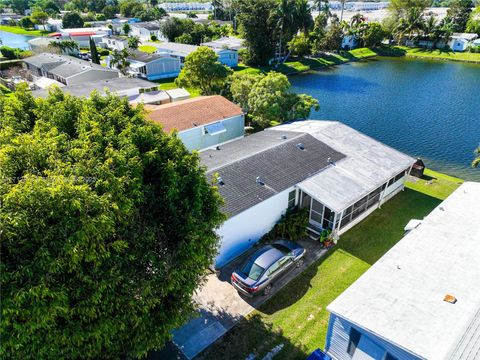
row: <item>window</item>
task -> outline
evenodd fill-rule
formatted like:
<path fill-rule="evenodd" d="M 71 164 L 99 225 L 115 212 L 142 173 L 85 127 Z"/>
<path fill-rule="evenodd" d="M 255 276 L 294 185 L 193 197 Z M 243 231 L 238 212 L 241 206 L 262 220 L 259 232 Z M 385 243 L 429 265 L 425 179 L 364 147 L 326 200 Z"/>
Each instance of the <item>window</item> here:
<path fill-rule="evenodd" d="M 387 352 L 385 356 L 384 360 L 399 360 L 396 357 Z"/>
<path fill-rule="evenodd" d="M 350 330 L 348 347 L 347 348 L 347 353 L 351 356 L 353 356 L 357 347 L 361 337 L 361 333 L 357 330 L 352 327 Z"/>
<path fill-rule="evenodd" d="M 216 122 L 205 126 L 204 129 L 205 134 L 213 135 L 217 135 L 223 133 L 227 131 L 224 125 L 220 122 Z"/>
<path fill-rule="evenodd" d="M 289 192 L 288 197 L 288 209 L 293 209 L 291 208 L 295 207 L 296 193 L 296 192 L 294 189 L 293 191 Z"/>
<path fill-rule="evenodd" d="M 244 266 L 242 269 L 242 273 L 246 276 L 253 280 L 258 280 L 258 279 L 262 274 L 264 270 L 263 268 L 256 264 L 251 260 L 249 260 Z"/>

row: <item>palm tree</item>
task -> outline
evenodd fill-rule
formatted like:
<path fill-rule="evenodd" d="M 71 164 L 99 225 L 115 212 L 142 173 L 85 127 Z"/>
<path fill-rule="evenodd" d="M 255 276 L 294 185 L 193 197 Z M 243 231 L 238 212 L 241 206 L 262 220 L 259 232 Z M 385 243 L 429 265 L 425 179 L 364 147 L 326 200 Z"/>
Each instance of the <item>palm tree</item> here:
<path fill-rule="evenodd" d="M 423 11 L 419 8 L 414 7 L 408 10 L 405 17 L 400 19 L 399 23 L 395 30 L 395 35 L 400 42 L 405 35 L 410 40 L 414 40 L 418 38 L 423 30 L 424 25 L 423 16 Z"/>
<path fill-rule="evenodd" d="M 341 8 L 340 23 L 343 19 L 343 16 L 345 4 L 346 0 L 340 0 L 341 4 Z"/>
<path fill-rule="evenodd" d="M 132 36 L 127 39 L 128 47 L 129 48 L 134 50 L 138 49 L 138 48 L 140 44 L 140 40 L 138 36 Z"/>
<path fill-rule="evenodd" d="M 110 67 L 118 69 L 122 75 L 127 75 L 129 66 L 130 66 L 130 61 L 129 63 L 128 58 L 130 55 L 129 51 L 126 49 L 118 50 L 114 49 L 116 50 L 113 50 L 110 56 Z"/>
<path fill-rule="evenodd" d="M 309 30 L 313 27 L 313 22 L 314 22 L 312 17 L 311 10 L 308 0 L 296 0 L 295 8 L 296 6 L 295 16 L 297 20 L 297 26 L 303 33 L 308 34 Z"/>
<path fill-rule="evenodd" d="M 451 37 L 454 32 L 455 24 L 450 20 L 452 19 L 444 18 L 441 23 L 440 28 L 441 37 L 444 41 L 445 45 L 447 44 Z"/>
<path fill-rule="evenodd" d="M 293 35 L 298 29 L 297 24 L 295 13 L 296 13 L 296 8 L 294 0 L 280 0 L 279 5 L 276 10 L 274 14 L 277 18 L 277 23 L 276 30 L 278 38 L 277 49 L 277 53 L 276 55 L 277 59 L 280 59 L 284 53 L 284 39 L 288 37 L 287 34 Z"/>
<path fill-rule="evenodd" d="M 436 17 L 432 15 L 425 22 L 423 26 L 423 32 L 425 37 L 432 42 L 432 48 L 435 48 L 438 41 L 439 41 L 440 37 L 439 29 L 438 24 Z"/>
<path fill-rule="evenodd" d="M 366 18 L 360 13 L 358 13 L 353 16 L 352 17 L 350 21 L 350 25 L 353 27 L 355 27 L 366 21 Z"/>

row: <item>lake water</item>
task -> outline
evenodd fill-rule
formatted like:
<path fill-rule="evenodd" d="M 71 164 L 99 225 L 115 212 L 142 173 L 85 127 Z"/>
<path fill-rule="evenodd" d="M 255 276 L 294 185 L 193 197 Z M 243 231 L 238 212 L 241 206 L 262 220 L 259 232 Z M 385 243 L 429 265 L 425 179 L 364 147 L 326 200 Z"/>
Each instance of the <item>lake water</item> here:
<path fill-rule="evenodd" d="M 34 38 L 35 37 L 16 34 L 3 31 L 0 31 L 0 40 L 2 41 L 2 45 L 3 45 L 15 48 L 28 49 L 29 47 L 28 40 L 30 40 Z"/>
<path fill-rule="evenodd" d="M 399 150 L 416 157 L 421 157 L 430 168 L 469 180 L 480 180 L 480 169 L 473 169 L 469 166 L 474 157 L 473 152 L 480 142 L 480 65 L 438 61 L 423 61 L 393 58 L 382 58 L 342 65 L 316 72 L 307 73 L 291 77 L 292 89 L 296 92 L 309 94 L 319 100 L 321 108 L 318 112 L 312 112 L 311 119 L 338 120 Z"/>

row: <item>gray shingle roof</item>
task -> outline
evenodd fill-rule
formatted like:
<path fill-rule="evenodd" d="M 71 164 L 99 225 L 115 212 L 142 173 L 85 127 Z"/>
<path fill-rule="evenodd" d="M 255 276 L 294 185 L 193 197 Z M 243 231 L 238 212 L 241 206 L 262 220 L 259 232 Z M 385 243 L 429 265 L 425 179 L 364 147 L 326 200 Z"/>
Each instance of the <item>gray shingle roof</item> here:
<path fill-rule="evenodd" d="M 332 161 L 338 161 L 346 156 L 307 134 L 297 134 L 264 131 L 220 146 L 220 150 L 208 150 L 201 153 L 202 162 L 207 168 L 207 175 L 211 180 L 216 172 L 222 178 L 224 185 L 219 186 L 219 191 L 225 201 L 222 210 L 229 216 L 233 216 L 295 185 L 323 169 L 329 165 L 328 158 Z M 258 176 L 265 184 L 264 186 L 256 182 Z M 304 150 L 299 149 L 298 144 L 303 144 Z M 285 140 L 282 136 L 286 136 Z"/>
<path fill-rule="evenodd" d="M 166 56 L 157 54 L 147 53 L 136 50 L 130 52 L 129 59 L 145 63 L 149 63 L 150 62 L 161 58 Z"/>
<path fill-rule="evenodd" d="M 121 91 L 137 88 L 152 88 L 158 86 L 158 84 L 145 80 L 137 78 L 114 78 L 112 79 L 102 80 L 67 86 L 60 88 L 64 93 L 68 93 L 76 97 L 86 96 L 88 97 L 92 91 L 96 90 L 100 93 L 103 93 L 107 89 L 111 92 L 117 93 Z M 42 90 L 36 90 L 31 93 L 36 97 L 48 97 L 48 92 L 47 88 Z"/>
<path fill-rule="evenodd" d="M 43 53 L 24 59 L 24 63 L 30 64 L 38 68 L 42 68 L 55 75 L 65 78 L 93 69 L 109 72 L 118 72 L 109 68 L 70 56 L 47 53 Z"/>

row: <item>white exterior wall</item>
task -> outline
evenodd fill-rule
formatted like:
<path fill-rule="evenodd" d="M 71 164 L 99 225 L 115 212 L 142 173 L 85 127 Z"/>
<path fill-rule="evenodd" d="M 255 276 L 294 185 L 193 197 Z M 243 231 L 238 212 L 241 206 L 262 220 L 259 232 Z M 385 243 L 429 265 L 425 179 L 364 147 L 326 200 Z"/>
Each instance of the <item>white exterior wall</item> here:
<path fill-rule="evenodd" d="M 165 39 L 162 32 L 158 30 L 151 31 L 145 28 L 135 27 L 137 26 L 132 26 L 131 29 L 131 35 L 139 37 L 141 41 L 149 41 L 151 40 L 151 36 L 154 35 L 156 36 L 158 40 L 160 40 L 164 41 Z"/>
<path fill-rule="evenodd" d="M 288 193 L 296 188 L 292 187 L 280 193 L 279 193 L 268 199 L 227 220 L 217 231 L 221 239 L 219 249 L 219 253 L 216 259 L 215 267 L 218 268 L 224 265 L 229 261 L 246 251 L 251 247 L 266 233 L 271 230 L 281 217 L 286 211 L 288 206 Z"/>
<path fill-rule="evenodd" d="M 244 115 L 239 115 L 223 120 L 219 120 L 224 126 L 226 128 L 226 132 L 212 135 L 205 133 L 204 126 L 200 126 L 180 132 L 178 135 L 189 151 L 199 150 L 214 146 L 244 136 L 244 128 L 245 126 Z"/>
<path fill-rule="evenodd" d="M 103 38 L 102 40 L 102 44 L 104 44 L 108 49 L 115 50 L 122 50 L 128 47 L 126 41 L 124 41 L 116 39 L 107 38 Z"/>
<path fill-rule="evenodd" d="M 469 44 L 467 40 L 463 39 L 452 39 L 449 43 L 450 48 L 455 52 L 461 52 L 466 50 Z"/>
<path fill-rule="evenodd" d="M 350 329 L 353 327 L 362 334 L 359 344 L 355 351 L 354 355 L 355 359 L 370 360 L 383 360 L 387 352 L 398 359 L 405 360 L 420 360 L 420 358 L 373 334 L 353 324 L 348 321 L 331 313 L 330 317 L 325 350 L 336 360 L 351 360 L 352 358 L 347 352 L 349 340 Z"/>

